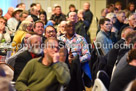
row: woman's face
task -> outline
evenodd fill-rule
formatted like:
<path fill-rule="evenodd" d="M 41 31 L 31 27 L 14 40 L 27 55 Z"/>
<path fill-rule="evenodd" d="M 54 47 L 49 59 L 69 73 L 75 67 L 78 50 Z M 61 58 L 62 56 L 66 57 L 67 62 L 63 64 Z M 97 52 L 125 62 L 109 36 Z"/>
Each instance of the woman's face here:
<path fill-rule="evenodd" d="M 33 24 L 29 24 L 27 27 L 28 32 L 29 31 L 32 31 L 33 27 Z"/>
<path fill-rule="evenodd" d="M 40 20 L 45 21 L 45 15 L 44 14 L 40 14 Z"/>
<path fill-rule="evenodd" d="M 133 11 L 135 7 L 134 3 L 133 5 L 132 3 L 129 8 L 131 12 L 132 11 Z"/>

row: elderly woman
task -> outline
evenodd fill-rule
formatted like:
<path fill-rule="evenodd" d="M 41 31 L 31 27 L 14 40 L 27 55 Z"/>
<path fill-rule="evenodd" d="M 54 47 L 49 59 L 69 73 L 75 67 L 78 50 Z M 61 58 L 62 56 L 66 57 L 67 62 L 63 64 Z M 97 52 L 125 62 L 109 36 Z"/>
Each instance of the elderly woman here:
<path fill-rule="evenodd" d="M 23 21 L 20 26 L 18 30 L 15 34 L 15 35 L 13 39 L 12 46 L 14 47 L 15 46 L 19 47 L 18 44 L 22 44 L 21 43 L 24 37 L 27 32 L 32 32 L 33 23 L 29 21 Z"/>

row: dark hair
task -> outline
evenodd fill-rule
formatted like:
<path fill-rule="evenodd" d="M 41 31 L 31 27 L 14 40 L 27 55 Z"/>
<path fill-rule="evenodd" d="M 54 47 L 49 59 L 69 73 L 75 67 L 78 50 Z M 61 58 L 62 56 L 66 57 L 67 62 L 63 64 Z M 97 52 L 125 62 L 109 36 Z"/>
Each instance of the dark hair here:
<path fill-rule="evenodd" d="M 133 4 L 135 6 L 135 3 L 133 2 L 129 2 L 129 3 L 127 7 L 128 10 L 130 10 L 130 6 Z M 134 8 L 135 11 L 135 7 Z"/>
<path fill-rule="evenodd" d="M 107 8 L 114 7 L 113 4 L 109 4 L 108 6 L 107 4 Z"/>
<path fill-rule="evenodd" d="M 56 8 L 54 9 L 58 8 L 60 8 L 62 7 L 58 5 L 54 7 Z"/>
<path fill-rule="evenodd" d="M 35 4 L 37 3 L 32 3 L 30 6 L 31 8 L 37 5 Z"/>
<path fill-rule="evenodd" d="M 46 12 L 42 10 L 41 12 L 40 10 L 40 15 L 43 14 L 45 15 L 45 26 L 47 22 L 47 16 Z"/>
<path fill-rule="evenodd" d="M 5 25 L 7 24 L 7 19 L 5 17 L 1 16 L 0 15 L 0 19 L 1 19 L 5 20 L 6 24 Z"/>
<path fill-rule="evenodd" d="M 44 27 L 44 25 L 43 21 L 39 20 L 37 20 L 34 24 L 34 28 L 35 28 L 37 23 L 42 23 L 43 25 Z"/>
<path fill-rule="evenodd" d="M 128 53 L 127 61 L 128 63 L 132 62 L 132 60 L 136 59 L 136 49 L 131 49 Z"/>
<path fill-rule="evenodd" d="M 46 29 L 49 27 L 55 28 L 54 29 L 57 34 L 57 31 L 55 27 L 50 25 L 45 28 L 45 32 L 46 34 Z"/>
<path fill-rule="evenodd" d="M 104 21 L 109 21 L 110 23 L 110 19 L 106 18 L 102 18 L 101 20 L 100 18 L 99 25 L 103 24 L 102 25 L 106 22 Z"/>
<path fill-rule="evenodd" d="M 70 4 L 69 6 L 69 10 L 71 8 L 75 8 L 75 5 L 74 4 Z"/>

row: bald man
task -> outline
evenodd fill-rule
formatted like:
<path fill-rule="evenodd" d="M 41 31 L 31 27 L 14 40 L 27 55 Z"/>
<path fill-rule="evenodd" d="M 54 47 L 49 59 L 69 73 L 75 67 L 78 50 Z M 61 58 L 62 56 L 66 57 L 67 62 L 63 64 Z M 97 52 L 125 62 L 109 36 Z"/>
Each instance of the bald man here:
<path fill-rule="evenodd" d="M 9 7 L 7 12 L 4 16 L 7 20 L 11 18 L 12 16 L 12 12 L 13 14 L 14 8 L 13 7 Z"/>

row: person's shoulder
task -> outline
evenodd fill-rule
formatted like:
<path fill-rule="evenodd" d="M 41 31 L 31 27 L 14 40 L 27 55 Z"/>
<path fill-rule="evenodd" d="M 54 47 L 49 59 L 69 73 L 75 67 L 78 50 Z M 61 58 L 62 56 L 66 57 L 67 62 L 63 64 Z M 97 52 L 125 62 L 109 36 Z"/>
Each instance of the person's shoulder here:
<path fill-rule="evenodd" d="M 40 57 L 36 58 L 34 58 L 29 61 L 28 60 L 28 64 L 37 64 L 37 61 L 38 63 L 41 58 L 42 57 Z"/>

